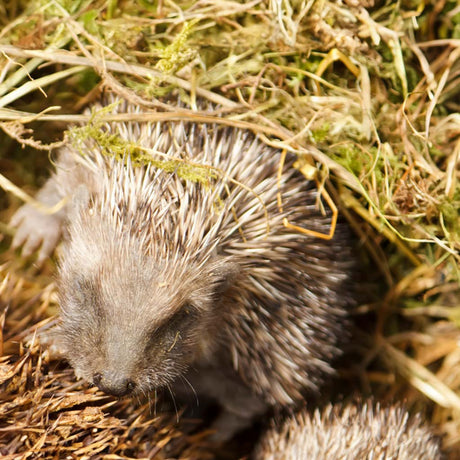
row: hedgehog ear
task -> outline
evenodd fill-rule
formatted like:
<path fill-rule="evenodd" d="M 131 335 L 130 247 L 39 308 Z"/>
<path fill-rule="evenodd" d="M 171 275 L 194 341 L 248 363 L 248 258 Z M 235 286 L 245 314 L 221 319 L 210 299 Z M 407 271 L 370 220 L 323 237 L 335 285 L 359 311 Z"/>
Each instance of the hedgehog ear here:
<path fill-rule="evenodd" d="M 211 275 L 214 281 L 215 289 L 216 294 L 221 294 L 225 292 L 231 285 L 235 280 L 240 272 L 240 268 L 238 264 L 232 261 L 225 257 L 216 257 L 213 261 L 211 269 Z"/>

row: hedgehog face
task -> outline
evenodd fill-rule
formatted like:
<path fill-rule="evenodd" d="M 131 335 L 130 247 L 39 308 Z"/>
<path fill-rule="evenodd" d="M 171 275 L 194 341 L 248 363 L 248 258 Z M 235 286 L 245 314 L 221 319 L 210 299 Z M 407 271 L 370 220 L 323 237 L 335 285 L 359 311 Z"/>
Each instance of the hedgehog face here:
<path fill-rule="evenodd" d="M 132 247 L 128 251 L 115 248 L 110 253 L 98 251 L 95 245 L 83 258 L 80 245 L 78 251 L 74 251 L 69 244 L 61 261 L 59 285 L 62 320 L 60 335 L 62 346 L 77 375 L 96 385 L 107 393 L 122 396 L 132 393 L 146 393 L 157 387 L 167 385 L 185 372 L 189 365 L 206 350 L 213 340 L 214 329 L 220 325 L 216 319 L 221 316 L 224 293 L 235 272 L 234 266 L 219 259 L 195 266 L 191 263 L 175 264 L 172 270 L 170 261 L 157 261 L 142 254 Z"/>

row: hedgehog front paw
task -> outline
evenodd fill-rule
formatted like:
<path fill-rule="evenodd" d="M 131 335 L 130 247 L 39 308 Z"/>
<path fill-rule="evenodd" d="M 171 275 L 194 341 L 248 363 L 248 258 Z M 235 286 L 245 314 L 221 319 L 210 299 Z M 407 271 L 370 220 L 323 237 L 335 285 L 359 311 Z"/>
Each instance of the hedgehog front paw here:
<path fill-rule="evenodd" d="M 10 225 L 17 228 L 12 244 L 12 248 L 16 249 L 22 246 L 22 256 L 27 257 L 32 254 L 35 250 L 39 249 L 37 260 L 37 264 L 41 265 L 44 261 L 52 252 L 58 243 L 61 233 L 61 227 L 62 221 L 61 217 L 55 214 L 46 214 L 42 213 L 30 205 L 25 204 L 13 216 L 10 222 Z"/>

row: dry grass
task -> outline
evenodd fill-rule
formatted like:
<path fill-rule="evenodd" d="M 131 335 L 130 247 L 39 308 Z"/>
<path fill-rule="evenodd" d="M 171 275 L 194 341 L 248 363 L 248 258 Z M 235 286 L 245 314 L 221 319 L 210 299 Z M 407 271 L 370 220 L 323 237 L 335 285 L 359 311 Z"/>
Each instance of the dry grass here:
<path fill-rule="evenodd" d="M 460 454 L 460 404 L 459 299 L 460 199 L 459 176 L 460 130 L 460 10 L 456 1 L 376 3 L 372 0 L 318 1 L 277 0 L 173 2 L 169 1 L 97 0 L 9 0 L 0 5 L 0 126 L 7 135 L 22 144 L 44 150 L 56 148 L 61 140 L 42 135 L 58 123 L 87 122 L 90 115 L 81 115 L 81 109 L 97 98 L 101 88 L 109 89 L 151 111 L 150 118 L 213 120 L 253 130 L 269 144 L 300 155 L 321 184 L 331 177 L 335 188 L 328 188 L 337 202 L 341 202 L 362 239 L 370 263 L 381 279 L 379 302 L 361 306 L 356 315 L 369 314 L 375 321 L 371 332 L 363 332 L 363 341 L 371 347 L 357 347 L 361 361 L 354 375 L 360 390 L 386 399 L 406 398 L 413 407 L 425 410 L 454 456 Z M 53 290 L 46 272 L 23 288 L 20 272 L 14 272 L 3 286 L 3 301 L 10 304 L 4 329 L 5 338 L 1 372 L 5 396 L 1 405 L 0 445 L 22 452 L 44 443 L 42 449 L 55 437 L 82 443 L 103 442 L 124 444 L 127 424 L 139 417 L 139 456 L 149 452 L 145 435 L 166 422 L 155 418 L 147 422 L 142 410 L 130 413 L 126 405 L 113 406 L 89 390 L 76 389 L 68 370 L 53 366 L 36 347 L 13 346 L 13 340 L 20 340 L 29 326 L 45 315 L 44 299 L 51 299 Z M 26 184 L 36 179 L 24 180 L 16 171 L 31 168 L 17 152 L 0 177 L 2 188 L 26 201 Z M 195 109 L 197 97 L 207 99 L 221 106 L 215 114 L 200 114 L 168 105 L 163 97 L 175 89 Z M 88 417 L 87 431 L 78 431 L 65 423 L 73 417 Z M 37 308 L 19 320 L 22 304 Z M 6 223 L 12 207 L 2 213 L 4 233 L 9 231 Z M 173 428 L 162 437 L 166 445 L 175 436 Z M 13 436 L 10 427 L 15 417 L 20 434 Z M 50 387 L 62 396 L 53 402 Z M 92 436 L 92 427 L 98 427 L 100 435 Z M 150 441 L 160 439 L 161 428 Z M 38 407 L 31 412 L 31 397 Z M 69 398 L 77 402 L 63 408 Z"/>

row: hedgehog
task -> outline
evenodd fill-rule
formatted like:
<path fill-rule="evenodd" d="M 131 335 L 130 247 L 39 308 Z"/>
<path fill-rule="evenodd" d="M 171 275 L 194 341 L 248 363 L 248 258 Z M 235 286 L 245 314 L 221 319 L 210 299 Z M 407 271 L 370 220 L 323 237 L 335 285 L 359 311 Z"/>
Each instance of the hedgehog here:
<path fill-rule="evenodd" d="M 293 225 L 327 235 L 331 224 L 331 212 L 320 208 L 321 197 L 315 183 L 307 180 L 294 166 L 295 156 L 287 155 L 281 171 L 282 151 L 264 144 L 253 132 L 215 122 L 171 121 L 154 122 L 107 122 L 100 129 L 120 145 L 137 145 L 143 150 L 142 162 L 128 152 L 117 156 L 90 138 L 70 143 L 59 152 L 55 171 L 38 193 L 37 199 L 49 207 L 68 197 L 67 204 L 56 214 L 43 214 L 27 203 L 11 219 L 17 230 L 12 247 L 21 247 L 26 255 L 39 248 L 39 261 L 46 259 L 64 234 L 57 270 L 60 319 L 54 338 L 78 376 L 114 396 L 145 395 L 164 387 L 174 391 L 177 381 L 218 401 L 227 415 L 226 426 L 242 426 L 271 407 L 294 405 L 307 394 L 313 394 L 334 374 L 334 359 L 340 355 L 342 341 L 347 335 L 347 313 L 354 302 L 351 288 L 356 259 L 348 225 L 339 221 L 333 238 L 328 240 L 300 232 Z M 113 112 L 139 114 L 142 109 L 124 100 L 114 106 Z M 96 111 L 113 101 L 114 97 L 94 107 Z M 214 113 L 215 107 L 203 104 L 202 110 Z"/>
<path fill-rule="evenodd" d="M 342 460 L 441 460 L 440 440 L 423 423 L 420 413 L 412 417 L 401 404 L 383 407 L 378 403 L 368 401 L 364 403 L 346 405 L 338 404 L 334 405 L 330 404 L 322 411 L 317 408 L 311 417 L 307 411 L 303 410 L 288 418 L 280 428 L 274 425 L 267 431 L 257 447 L 254 460 L 323 460 L 327 459 Z"/>

